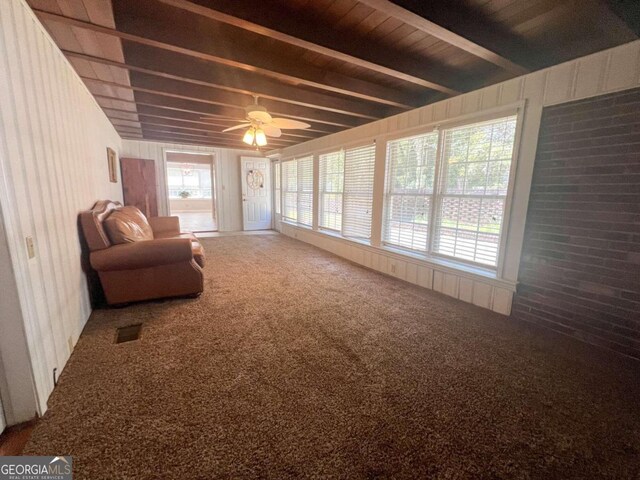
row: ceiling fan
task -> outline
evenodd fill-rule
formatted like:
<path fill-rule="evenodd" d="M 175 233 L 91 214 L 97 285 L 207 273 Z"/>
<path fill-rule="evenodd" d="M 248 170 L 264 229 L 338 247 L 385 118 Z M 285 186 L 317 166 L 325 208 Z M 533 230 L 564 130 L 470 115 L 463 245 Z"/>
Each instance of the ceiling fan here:
<path fill-rule="evenodd" d="M 310 125 L 300 121 L 283 118 L 274 118 L 268 113 L 266 108 L 258 104 L 258 95 L 253 95 L 254 99 L 254 104 L 245 107 L 246 116 L 244 122 L 226 129 L 222 133 L 247 128 L 243 138 L 243 142 L 251 146 L 259 147 L 267 145 L 267 136 L 276 138 L 282 136 L 282 129 L 308 129 Z M 203 119 L 211 119 L 211 117 L 200 117 Z"/>

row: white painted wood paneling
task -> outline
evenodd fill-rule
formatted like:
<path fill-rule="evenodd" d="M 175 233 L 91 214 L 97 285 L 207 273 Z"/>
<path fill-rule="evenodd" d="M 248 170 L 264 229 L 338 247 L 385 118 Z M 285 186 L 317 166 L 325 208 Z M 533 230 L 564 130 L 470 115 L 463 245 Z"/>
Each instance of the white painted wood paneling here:
<path fill-rule="evenodd" d="M 258 156 L 254 150 L 238 150 L 223 148 L 146 141 L 130 140 L 124 139 L 122 143 L 122 156 L 154 160 L 156 165 L 156 172 L 158 199 L 158 209 L 159 215 L 168 215 L 167 205 L 166 174 L 164 155 L 164 151 L 172 151 L 213 154 L 215 163 L 216 185 L 216 194 L 219 231 L 239 231 L 243 229 L 240 171 L 240 156 Z"/>
<path fill-rule="evenodd" d="M 97 198 L 121 199 L 121 185 L 108 182 L 106 147 L 120 151 L 121 139 L 71 66 L 27 5 L 23 0 L 3 0 L 0 13 L 0 205 L 2 209 L 6 239 L 12 264 L 17 295 L 12 305 L 3 304 L 0 323 L 3 328 L 13 322 L 23 323 L 31 365 L 32 381 L 37 393 L 37 408 L 42 413 L 46 408 L 46 401 L 53 388 L 53 367 L 62 370 L 91 312 L 85 277 L 81 267 L 77 220 L 78 212 L 91 206 Z M 27 259 L 25 236 L 34 237 L 36 258 Z M 19 315 L 5 318 L 6 313 L 17 309 Z M 11 369 L 4 365 L 7 376 Z"/>
<path fill-rule="evenodd" d="M 428 129 L 441 122 L 455 121 L 457 117 L 476 114 L 481 115 L 487 111 L 519 102 L 525 104 L 522 122 L 522 133 L 518 151 L 516 175 L 513 182 L 512 201 L 509 214 L 502 271 L 493 282 L 461 271 L 441 270 L 438 265 L 432 265 L 432 276 L 427 280 L 421 276 L 425 265 L 418 266 L 418 284 L 504 314 L 510 314 L 512 296 L 517 280 L 539 128 L 543 107 L 640 86 L 640 40 L 581 58 L 394 116 L 273 152 L 283 158 L 311 155 L 324 151 L 366 141 L 376 141 L 376 164 L 374 199 L 376 210 L 373 216 L 371 252 L 366 258 L 372 258 L 370 267 L 386 273 L 388 260 L 397 256 L 381 248 L 378 241 L 381 229 L 380 210 L 382 203 L 386 143 L 389 138 L 416 132 L 416 126 Z M 275 227 L 290 235 L 296 228 L 277 223 Z M 314 244 L 329 250 L 327 241 L 314 239 Z M 473 281 L 471 290 L 468 281 L 454 280 L 455 276 Z M 407 279 L 415 284 L 412 273 Z M 302 236 L 309 241 L 306 231 Z M 310 235 L 323 235 L 312 231 Z"/>

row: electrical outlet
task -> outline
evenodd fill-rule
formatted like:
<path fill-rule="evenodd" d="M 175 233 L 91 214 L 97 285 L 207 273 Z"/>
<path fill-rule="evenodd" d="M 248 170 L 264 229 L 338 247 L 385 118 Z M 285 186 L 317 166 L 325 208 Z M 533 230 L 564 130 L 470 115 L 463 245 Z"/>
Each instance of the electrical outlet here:
<path fill-rule="evenodd" d="M 72 352 L 74 347 L 73 342 L 73 340 L 71 336 L 69 336 L 68 339 L 68 343 L 69 353 L 71 353 Z"/>
<path fill-rule="evenodd" d="M 396 273 L 396 266 L 395 264 L 391 264 L 390 269 L 391 273 Z"/>
<path fill-rule="evenodd" d="M 34 242 L 32 237 L 28 235 L 25 239 L 27 249 L 28 257 L 29 259 L 33 259 L 36 256 Z"/>

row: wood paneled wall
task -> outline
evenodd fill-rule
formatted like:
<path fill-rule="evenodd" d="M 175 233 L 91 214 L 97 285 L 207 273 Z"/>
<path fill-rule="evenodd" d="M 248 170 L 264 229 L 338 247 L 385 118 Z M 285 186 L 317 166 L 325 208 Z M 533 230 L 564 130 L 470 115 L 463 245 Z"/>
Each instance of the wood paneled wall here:
<path fill-rule="evenodd" d="M 384 119 L 277 151 L 271 153 L 283 159 L 313 155 L 330 150 L 366 142 L 376 142 L 376 179 L 373 200 L 380 205 L 384 190 L 386 143 L 389 138 L 429 131 L 438 125 L 467 118 L 469 121 L 510 105 L 519 104 L 524 107 L 521 142 L 518 151 L 517 167 L 508 224 L 503 270 L 491 284 L 500 288 L 500 300 L 496 309 L 494 293 L 489 292 L 491 309 L 507 314 L 511 311 L 511 294 L 517 283 L 531 183 L 541 117 L 543 107 L 636 87 L 640 84 L 640 40 L 581 58 Z M 470 295 L 463 279 L 469 277 L 469 273 L 442 268 L 425 260 L 423 266 L 449 274 L 449 280 L 434 282 L 432 288 L 465 301 L 475 297 L 475 292 Z M 384 258 L 379 270 L 384 271 L 391 260 L 407 264 L 415 262 L 400 259 L 377 245 L 375 234 L 381 230 L 381 217 L 373 215 L 373 253 Z M 313 235 L 313 244 L 332 251 L 335 240 L 319 232 L 307 231 L 297 237 L 310 242 Z M 352 242 L 347 248 L 342 248 L 335 252 L 346 257 L 361 249 Z M 281 231 L 292 236 L 296 227 L 288 226 Z M 474 281 L 487 282 L 486 277 L 470 275 Z M 402 264 L 397 271 L 404 272 L 408 271 Z M 503 293 L 504 288 L 509 290 L 508 296 Z"/>
<path fill-rule="evenodd" d="M 3 270 L 12 264 L 17 297 L 12 299 L 14 305 L 3 304 L 0 314 L 0 341 L 15 343 L 25 342 L 29 354 L 33 379 L 29 379 L 37 395 L 12 406 L 14 412 L 45 412 L 47 399 L 53 388 L 53 369 L 61 372 L 91 312 L 85 276 L 82 270 L 77 218 L 79 211 L 90 208 L 97 198 L 121 199 L 121 183 L 109 183 L 106 147 L 119 151 L 122 141 L 81 80 L 27 5 L 23 0 L 3 0 L 0 10 L 0 203 L 10 259 L 0 258 Z M 4 336 L 7 325 L 23 322 L 24 339 Z M 30 235 L 35 243 L 36 258 L 28 259 L 24 241 Z M 25 420 L 17 413 L 9 423 Z M 3 359 L 5 375 L 9 376 L 11 370 Z M 9 384 L 26 380 L 6 378 Z M 8 315 L 15 310 L 19 315 Z"/>
<path fill-rule="evenodd" d="M 158 202 L 158 211 L 160 216 L 168 214 L 166 190 L 166 171 L 164 157 L 166 151 L 200 153 L 214 154 L 216 180 L 216 194 L 219 231 L 239 231 L 243 229 L 240 172 L 240 155 L 257 156 L 255 151 L 251 150 L 246 151 L 221 148 L 132 140 L 123 140 L 123 156 L 138 158 L 150 159 L 156 161 L 156 171 Z"/>

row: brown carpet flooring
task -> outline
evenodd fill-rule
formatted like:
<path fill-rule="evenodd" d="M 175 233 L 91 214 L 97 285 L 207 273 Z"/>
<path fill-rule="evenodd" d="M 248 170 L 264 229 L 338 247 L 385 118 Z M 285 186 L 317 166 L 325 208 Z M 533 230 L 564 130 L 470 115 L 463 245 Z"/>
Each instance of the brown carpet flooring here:
<path fill-rule="evenodd" d="M 208 256 L 206 293 L 199 299 L 140 304 L 125 309 L 94 312 L 49 402 L 50 409 L 36 427 L 25 454 L 73 454 L 76 479 L 307 478 L 524 478 L 640 478 L 640 364 L 624 358 L 369 271 L 300 242 L 280 236 L 240 236 L 204 240 Z M 114 345 L 114 328 L 143 321 L 142 338 L 136 342 Z"/>

